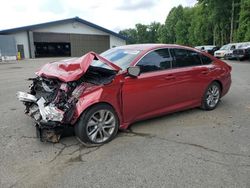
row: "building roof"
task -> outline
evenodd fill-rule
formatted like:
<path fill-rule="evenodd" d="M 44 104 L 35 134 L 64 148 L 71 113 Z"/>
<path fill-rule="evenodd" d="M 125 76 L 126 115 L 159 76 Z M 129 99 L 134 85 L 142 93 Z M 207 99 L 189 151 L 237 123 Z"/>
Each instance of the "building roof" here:
<path fill-rule="evenodd" d="M 69 23 L 74 22 L 78 22 L 86 25 L 96 29 L 112 35 L 122 39 L 125 40 L 127 40 L 128 39 L 124 36 L 112 31 L 97 25 L 87 21 L 78 17 L 76 17 L 72 18 L 66 19 L 54 21 L 38 24 L 21 27 L 9 29 L 3 30 L 0 31 L 0 34 L 10 34 L 25 31 L 31 31 L 33 30 L 55 25 Z"/>

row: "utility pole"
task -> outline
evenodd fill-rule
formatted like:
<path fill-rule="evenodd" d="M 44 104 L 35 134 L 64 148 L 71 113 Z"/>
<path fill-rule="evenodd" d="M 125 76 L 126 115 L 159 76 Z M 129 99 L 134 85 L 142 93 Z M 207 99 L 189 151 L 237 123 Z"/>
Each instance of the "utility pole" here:
<path fill-rule="evenodd" d="M 232 4 L 231 15 L 231 21 L 230 36 L 230 43 L 234 42 L 233 41 L 234 27 L 234 16 L 235 4 L 234 0 L 232 0 Z"/>
<path fill-rule="evenodd" d="M 213 45 L 216 45 L 216 26 L 214 26 L 213 31 Z"/>

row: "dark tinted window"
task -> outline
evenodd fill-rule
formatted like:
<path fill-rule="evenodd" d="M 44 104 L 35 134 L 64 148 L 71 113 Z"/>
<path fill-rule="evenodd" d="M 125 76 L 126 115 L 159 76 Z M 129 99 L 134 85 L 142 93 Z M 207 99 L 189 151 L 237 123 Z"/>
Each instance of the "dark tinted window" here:
<path fill-rule="evenodd" d="M 206 56 L 201 54 L 201 58 L 204 65 L 207 65 L 212 63 L 212 59 L 210 59 L 210 58 Z"/>
<path fill-rule="evenodd" d="M 172 58 L 170 57 L 169 50 L 167 49 L 158 49 L 160 50 L 156 50 L 152 52 L 151 52 L 142 58 L 137 64 L 137 66 L 140 66 L 141 70 L 141 72 L 148 72 L 162 70 L 166 69 L 171 68 L 171 62 Z"/>
<path fill-rule="evenodd" d="M 201 65 L 202 63 L 198 52 L 193 51 L 184 49 L 171 49 L 171 52 L 175 59 L 173 62 L 173 67 L 183 67 L 190 66 Z"/>

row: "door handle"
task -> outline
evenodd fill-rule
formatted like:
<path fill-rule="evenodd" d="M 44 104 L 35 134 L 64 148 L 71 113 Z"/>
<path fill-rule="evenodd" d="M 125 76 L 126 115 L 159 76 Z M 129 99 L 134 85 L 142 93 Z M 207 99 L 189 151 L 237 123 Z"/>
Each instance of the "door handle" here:
<path fill-rule="evenodd" d="M 209 72 L 209 70 L 205 70 L 201 71 L 201 74 L 208 74 Z"/>
<path fill-rule="evenodd" d="M 173 75 L 167 75 L 166 77 L 165 75 L 165 80 L 168 80 L 175 79 L 175 76 Z"/>
<path fill-rule="evenodd" d="M 206 68 L 201 70 L 201 74 L 207 74 L 212 71 L 215 70 L 215 67 L 208 67 L 210 68 Z"/>
<path fill-rule="evenodd" d="M 216 69 L 215 67 L 210 67 L 209 70 L 212 71 Z"/>

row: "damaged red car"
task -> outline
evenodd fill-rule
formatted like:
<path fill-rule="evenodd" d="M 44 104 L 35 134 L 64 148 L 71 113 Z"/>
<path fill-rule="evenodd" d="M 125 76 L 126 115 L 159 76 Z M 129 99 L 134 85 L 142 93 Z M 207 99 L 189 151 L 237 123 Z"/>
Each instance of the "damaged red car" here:
<path fill-rule="evenodd" d="M 37 77 L 31 78 L 32 84 L 29 92 L 17 92 L 18 99 L 24 103 L 26 107 L 25 113 L 34 118 L 38 134 L 42 141 L 48 141 L 57 142 L 66 126 L 73 126 L 77 137 L 84 143 L 89 144 L 103 144 L 113 139 L 119 129 L 125 129 L 134 122 L 182 110 L 199 107 L 205 110 L 213 110 L 218 104 L 220 100 L 229 90 L 231 83 L 231 67 L 222 61 L 214 57 L 192 48 L 177 45 L 155 44 L 142 44 L 138 45 L 130 45 L 113 48 L 99 55 L 93 52 L 88 53 L 80 58 L 70 59 L 46 64 L 36 72 Z"/>

